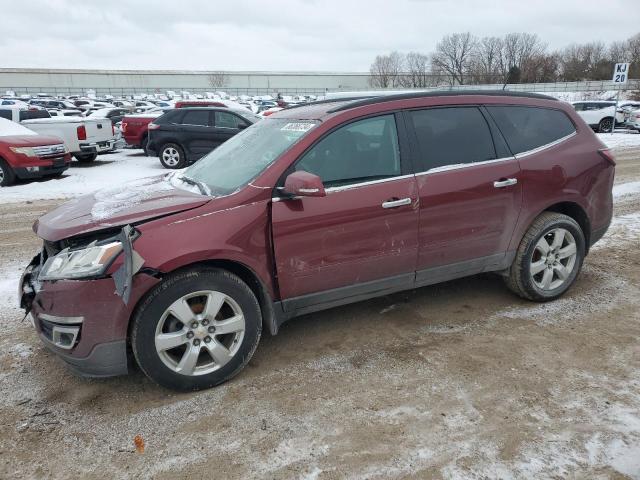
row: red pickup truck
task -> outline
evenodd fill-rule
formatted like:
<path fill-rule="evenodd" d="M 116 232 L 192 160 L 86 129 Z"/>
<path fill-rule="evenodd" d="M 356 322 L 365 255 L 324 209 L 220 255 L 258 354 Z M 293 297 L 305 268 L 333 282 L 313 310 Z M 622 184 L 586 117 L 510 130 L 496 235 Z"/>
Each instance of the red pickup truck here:
<path fill-rule="evenodd" d="M 58 175 L 70 167 L 71 157 L 61 139 L 54 136 L 40 135 L 14 122 L 0 118 L 0 186 L 4 187 L 12 184 L 16 178 L 25 179 L 54 175 Z"/>
<path fill-rule="evenodd" d="M 124 116 L 122 120 L 122 131 L 123 137 L 128 145 L 134 148 L 143 148 L 148 156 L 147 146 L 148 136 L 148 126 L 154 119 L 159 117 L 163 113 L 155 112 L 153 113 L 134 114 Z M 177 101 L 174 108 L 190 107 L 194 106 L 209 107 L 213 106 L 220 107 L 228 106 L 219 101 L 209 101 L 199 100 L 197 101 Z"/>

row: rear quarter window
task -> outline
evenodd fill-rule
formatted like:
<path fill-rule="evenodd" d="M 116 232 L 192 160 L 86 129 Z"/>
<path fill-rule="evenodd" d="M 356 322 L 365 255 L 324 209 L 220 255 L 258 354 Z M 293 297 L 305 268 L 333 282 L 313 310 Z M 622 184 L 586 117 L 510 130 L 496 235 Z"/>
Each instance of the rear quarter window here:
<path fill-rule="evenodd" d="M 172 123 L 181 123 L 181 118 L 184 114 L 184 111 L 172 110 L 165 113 L 154 120 L 153 119 L 153 123 L 161 125 Z"/>
<path fill-rule="evenodd" d="M 48 111 L 44 110 L 21 110 L 19 113 L 19 121 L 27 120 L 43 118 L 50 118 L 51 116 Z"/>
<path fill-rule="evenodd" d="M 505 138 L 513 154 L 518 154 L 547 145 L 576 132 L 576 128 L 564 111 L 547 108 L 520 106 L 486 106 L 488 110 L 494 119 Z"/>

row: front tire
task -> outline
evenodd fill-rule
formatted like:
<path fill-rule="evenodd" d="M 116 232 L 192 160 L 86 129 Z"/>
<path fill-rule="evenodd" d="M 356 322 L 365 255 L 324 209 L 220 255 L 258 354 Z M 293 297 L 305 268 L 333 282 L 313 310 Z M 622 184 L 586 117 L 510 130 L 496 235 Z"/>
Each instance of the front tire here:
<path fill-rule="evenodd" d="M 3 186 L 8 186 L 14 183 L 16 177 L 15 173 L 11 167 L 2 159 L 0 159 L 0 186 L 5 187 Z"/>
<path fill-rule="evenodd" d="M 131 342 L 134 355 L 139 366 L 148 377 L 164 387 L 180 391 L 191 391 L 209 388 L 228 380 L 239 372 L 252 357 L 261 336 L 262 321 L 261 312 L 256 296 L 242 280 L 232 273 L 218 269 L 199 269 L 181 272 L 170 275 L 153 289 L 137 311 L 132 325 Z"/>
<path fill-rule="evenodd" d="M 553 212 L 545 212 L 536 218 L 523 237 L 507 276 L 506 281 L 508 288 L 521 297 L 533 301 L 544 302 L 556 299 L 566 292 L 573 284 L 581 269 L 586 250 L 584 233 L 576 221 L 567 215 Z"/>
<path fill-rule="evenodd" d="M 161 147 L 159 154 L 159 158 L 162 164 L 165 168 L 172 169 L 178 169 L 182 168 L 186 166 L 186 158 L 183 149 L 178 145 L 173 143 L 168 143 Z"/>

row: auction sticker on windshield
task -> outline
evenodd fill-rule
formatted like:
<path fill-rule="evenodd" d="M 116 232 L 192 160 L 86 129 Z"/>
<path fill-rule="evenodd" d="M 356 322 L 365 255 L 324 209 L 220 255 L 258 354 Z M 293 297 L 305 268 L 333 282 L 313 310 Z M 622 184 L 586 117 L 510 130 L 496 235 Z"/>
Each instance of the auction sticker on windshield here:
<path fill-rule="evenodd" d="M 281 131 L 289 131 L 306 132 L 315 126 L 315 123 L 310 123 L 294 122 L 292 123 L 288 123 L 281 127 Z"/>

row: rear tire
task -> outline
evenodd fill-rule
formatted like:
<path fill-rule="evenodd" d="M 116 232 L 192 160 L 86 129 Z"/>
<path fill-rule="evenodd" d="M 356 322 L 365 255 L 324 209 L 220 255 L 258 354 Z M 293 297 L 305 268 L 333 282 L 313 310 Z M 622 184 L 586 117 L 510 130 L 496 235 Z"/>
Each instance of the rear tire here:
<path fill-rule="evenodd" d="M 186 158 L 183 149 L 178 145 L 174 143 L 168 143 L 163 145 L 159 152 L 159 158 L 163 166 L 168 169 L 180 169 L 186 166 Z"/>
<path fill-rule="evenodd" d="M 155 382 L 167 388 L 180 391 L 190 391 L 210 388 L 235 376 L 248 362 L 256 349 L 261 335 L 262 321 L 261 311 L 256 297 L 250 288 L 237 276 L 225 270 L 204 268 L 175 273 L 168 276 L 150 292 L 135 314 L 131 334 L 131 344 L 136 361 L 144 373 Z"/>
<path fill-rule="evenodd" d="M 0 186 L 8 186 L 14 183 L 16 177 L 15 173 L 11 167 L 2 159 L 0 159 Z"/>
<path fill-rule="evenodd" d="M 544 302 L 556 299 L 566 292 L 573 284 L 581 269 L 585 253 L 585 237 L 581 228 L 575 220 L 566 215 L 553 212 L 544 212 L 534 220 L 521 241 L 514 260 L 505 279 L 507 287 L 521 297 L 533 301 Z"/>
<path fill-rule="evenodd" d="M 76 153 L 74 156 L 77 161 L 83 163 L 89 163 L 95 161 L 98 155 L 97 153 L 93 153 L 81 154 Z"/>

